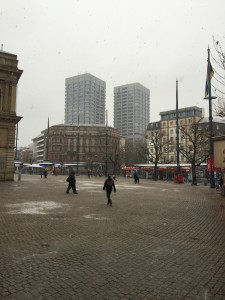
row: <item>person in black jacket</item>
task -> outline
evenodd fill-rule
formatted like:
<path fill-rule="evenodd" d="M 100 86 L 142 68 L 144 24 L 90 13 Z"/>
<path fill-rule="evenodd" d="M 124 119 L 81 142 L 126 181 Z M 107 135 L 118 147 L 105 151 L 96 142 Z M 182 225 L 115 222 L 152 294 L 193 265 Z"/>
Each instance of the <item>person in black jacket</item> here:
<path fill-rule="evenodd" d="M 108 200 L 107 205 L 113 206 L 112 205 L 112 201 L 110 197 L 112 190 L 113 188 L 115 193 L 116 191 L 115 184 L 113 179 L 112 179 L 110 175 L 108 175 L 108 177 L 105 181 L 103 186 L 103 190 L 106 190 L 106 195 Z"/>
<path fill-rule="evenodd" d="M 75 172 L 73 171 L 71 171 L 68 178 L 67 177 L 68 186 L 66 192 L 67 193 L 69 193 L 70 189 L 72 188 L 74 194 L 78 194 L 77 190 L 76 189 L 76 185 Z"/>

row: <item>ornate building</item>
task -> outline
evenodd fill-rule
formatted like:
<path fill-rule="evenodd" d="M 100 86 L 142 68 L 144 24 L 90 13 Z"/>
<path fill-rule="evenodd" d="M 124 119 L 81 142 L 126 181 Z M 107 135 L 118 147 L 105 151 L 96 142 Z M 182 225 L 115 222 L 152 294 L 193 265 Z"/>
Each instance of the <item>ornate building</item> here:
<path fill-rule="evenodd" d="M 18 81 L 23 71 L 17 68 L 18 63 L 17 56 L 13 54 L 5 52 L 2 48 L 0 51 L 0 181 L 14 180 L 14 158 L 15 138 L 16 126 L 22 117 L 16 116 L 16 92 Z"/>
<path fill-rule="evenodd" d="M 177 136 L 176 129 L 176 110 L 172 110 L 168 111 L 160 112 L 161 120 L 157 122 L 149 123 L 146 132 L 149 150 L 152 154 L 155 151 L 154 146 L 151 142 L 151 137 L 155 132 L 159 133 L 161 138 L 161 142 L 164 146 L 163 153 L 160 160 L 161 163 L 176 163 L 176 140 Z M 190 143 L 182 136 L 181 127 L 191 128 L 192 125 L 197 123 L 199 132 L 203 132 L 207 133 L 209 130 L 209 119 L 204 117 L 203 109 L 195 106 L 190 107 L 182 108 L 178 110 L 178 114 L 179 120 L 178 119 L 179 135 L 179 145 L 184 147 L 185 149 L 189 149 Z M 219 136 L 225 134 L 225 121 L 221 118 L 213 117 L 213 136 Z M 181 153 L 179 159 L 181 163 L 189 163 Z M 210 147 L 206 145 L 202 146 Z"/>
<path fill-rule="evenodd" d="M 111 127 L 107 127 L 104 125 L 70 125 L 61 124 L 57 125 L 54 125 L 45 130 L 37 137 L 33 139 L 34 161 L 38 163 L 44 160 L 49 160 L 54 163 L 66 164 L 70 163 L 76 164 L 85 163 L 91 170 L 93 165 L 101 165 L 103 171 L 113 172 L 118 166 L 118 159 L 120 152 L 120 148 L 122 141 L 121 137 L 117 130 Z"/>
<path fill-rule="evenodd" d="M 160 161 L 162 163 L 175 163 L 176 161 L 176 110 L 171 110 L 169 111 L 160 112 L 161 120 L 153 123 L 149 123 L 146 132 L 147 140 L 151 141 L 150 140 L 151 135 L 156 131 L 159 133 L 162 140 L 161 143 L 164 145 L 163 154 Z M 192 107 L 182 108 L 178 110 L 179 122 L 179 126 L 191 126 L 192 124 L 201 120 L 203 116 L 203 109 L 195 106 Z M 150 152 L 154 153 L 154 146 L 150 143 L 148 143 L 148 147 Z M 181 154 L 180 159 L 180 163 L 187 163 L 186 159 Z M 179 140 L 179 144 L 183 144 L 182 138 L 180 135 Z"/>

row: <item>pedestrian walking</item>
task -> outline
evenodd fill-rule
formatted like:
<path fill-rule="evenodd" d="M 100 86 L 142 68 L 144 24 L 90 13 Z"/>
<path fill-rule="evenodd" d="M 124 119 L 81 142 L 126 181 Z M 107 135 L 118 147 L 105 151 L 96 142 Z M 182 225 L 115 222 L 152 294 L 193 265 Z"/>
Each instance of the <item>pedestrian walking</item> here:
<path fill-rule="evenodd" d="M 107 204 L 108 205 L 112 206 L 112 201 L 110 197 L 111 195 L 112 190 L 113 188 L 115 193 L 116 191 L 116 189 L 114 181 L 109 174 L 108 177 L 105 181 L 103 186 L 103 190 L 107 191 L 106 192 L 106 196 L 108 201 Z"/>
<path fill-rule="evenodd" d="M 68 178 L 67 177 L 68 186 L 66 192 L 67 193 L 69 193 L 70 189 L 72 189 L 74 194 L 78 194 L 77 190 L 76 189 L 76 185 L 75 172 L 73 171 L 71 171 Z"/>

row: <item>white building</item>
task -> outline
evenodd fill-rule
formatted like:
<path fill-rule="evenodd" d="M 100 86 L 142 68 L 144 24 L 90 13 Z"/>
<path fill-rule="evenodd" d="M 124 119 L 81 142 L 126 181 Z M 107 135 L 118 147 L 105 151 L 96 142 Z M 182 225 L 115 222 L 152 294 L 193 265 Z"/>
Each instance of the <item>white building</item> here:
<path fill-rule="evenodd" d="M 43 161 L 43 160 L 47 159 L 46 155 L 47 139 L 47 129 L 44 129 L 38 136 L 33 139 L 32 138 L 33 144 L 33 158 L 34 162 L 38 163 Z"/>
<path fill-rule="evenodd" d="M 65 124 L 105 124 L 105 107 L 106 83 L 100 79 L 90 74 L 87 73 L 85 74 L 72 77 L 66 79 L 65 84 Z"/>
<path fill-rule="evenodd" d="M 150 90 L 138 83 L 133 83 L 120 86 L 114 88 L 114 126 L 119 132 L 122 136 L 128 139 L 133 140 L 144 137 L 150 118 Z"/>

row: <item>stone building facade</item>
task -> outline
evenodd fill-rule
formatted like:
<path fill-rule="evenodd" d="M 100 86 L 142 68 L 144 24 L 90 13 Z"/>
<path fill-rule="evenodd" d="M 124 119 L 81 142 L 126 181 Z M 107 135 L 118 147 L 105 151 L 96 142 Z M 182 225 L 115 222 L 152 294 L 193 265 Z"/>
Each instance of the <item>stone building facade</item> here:
<path fill-rule="evenodd" d="M 148 144 L 149 151 L 154 152 L 154 147 L 151 143 L 151 135 L 157 131 L 160 135 L 162 140 L 162 144 L 165 145 L 162 157 L 160 163 L 176 163 L 176 141 L 177 135 L 176 128 L 177 130 L 176 115 L 176 110 L 172 110 L 166 111 L 160 113 L 161 117 L 161 121 L 149 123 L 147 128 L 146 133 Z M 203 109 L 195 106 L 190 107 L 182 108 L 178 110 L 178 128 L 183 127 L 190 128 L 193 124 L 198 123 L 198 127 L 199 131 L 205 132 L 209 132 L 209 119 L 204 116 Z M 213 136 L 225 135 L 225 121 L 222 119 L 217 117 L 213 117 Z M 182 135 L 179 128 L 179 145 L 184 147 L 185 149 L 189 148 L 190 143 L 183 139 Z M 181 153 L 179 159 L 181 163 L 189 163 Z M 210 146 L 204 145 L 208 148 Z"/>
<path fill-rule="evenodd" d="M 157 131 L 160 135 L 162 140 L 162 144 L 165 145 L 163 150 L 163 154 L 160 161 L 162 163 L 176 163 L 176 135 L 177 137 L 176 130 L 177 126 L 176 119 L 176 110 L 171 110 L 169 111 L 160 112 L 161 120 L 157 122 L 149 123 L 146 132 L 147 140 L 151 140 L 150 138 L 153 133 Z M 200 121 L 203 117 L 203 109 L 195 106 L 192 107 L 182 108 L 178 110 L 178 114 L 179 118 L 178 125 L 181 126 L 190 126 L 194 123 Z M 148 145 L 149 151 L 154 152 L 154 147 L 149 141 Z M 181 155 L 180 160 L 181 163 L 187 163 L 186 158 Z M 179 137 L 179 144 L 183 143 L 181 135 Z"/>
<path fill-rule="evenodd" d="M 22 117 L 16 115 L 16 93 L 18 81 L 23 71 L 18 69 L 18 63 L 17 56 L 13 54 L 0 50 L 0 181 L 14 180 L 14 158 L 15 140 L 16 126 Z"/>
<path fill-rule="evenodd" d="M 118 160 L 121 144 L 123 140 L 117 130 L 111 127 L 107 127 L 104 125 L 71 125 L 62 124 L 58 125 L 54 125 L 45 130 L 37 137 L 33 139 L 34 162 L 38 163 L 44 160 L 48 160 L 54 163 L 64 164 L 71 163 L 79 164 L 83 163 L 91 168 L 94 164 L 102 165 L 102 171 L 104 172 L 107 164 L 107 168 L 110 173 L 114 171 L 118 166 Z"/>

